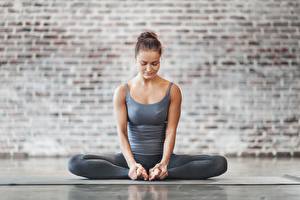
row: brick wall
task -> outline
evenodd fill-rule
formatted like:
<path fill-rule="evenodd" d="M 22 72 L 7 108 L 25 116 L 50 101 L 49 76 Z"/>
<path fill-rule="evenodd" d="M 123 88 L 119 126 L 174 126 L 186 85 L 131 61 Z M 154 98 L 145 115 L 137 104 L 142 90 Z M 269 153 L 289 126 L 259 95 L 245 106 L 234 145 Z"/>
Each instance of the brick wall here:
<path fill-rule="evenodd" d="M 175 153 L 199 153 L 244 156 L 300 156 L 300 64 L 300 2 L 296 0 L 255 0 L 246 2 L 241 0 L 157 0 L 153 1 L 79 0 L 40 1 L 32 0 L 0 0 L 0 157 L 47 156 L 68 156 L 77 153 L 93 153 L 97 154 L 120 151 L 113 113 L 112 97 L 115 88 L 135 75 L 134 48 L 136 38 L 143 30 L 153 30 L 158 34 L 165 48 L 160 71 L 160 75 L 178 84 L 182 90 L 183 97 L 181 118 L 178 126 Z"/>

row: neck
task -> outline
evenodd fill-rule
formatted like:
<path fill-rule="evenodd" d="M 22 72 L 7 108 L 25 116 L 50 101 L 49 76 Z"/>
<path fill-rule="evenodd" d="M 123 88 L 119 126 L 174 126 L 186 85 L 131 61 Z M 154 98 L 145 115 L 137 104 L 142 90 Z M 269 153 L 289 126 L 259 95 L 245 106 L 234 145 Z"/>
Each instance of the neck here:
<path fill-rule="evenodd" d="M 153 78 L 149 79 L 146 79 L 139 73 L 136 78 L 137 82 L 138 82 L 143 86 L 150 86 L 159 81 L 159 76 L 156 74 Z"/>

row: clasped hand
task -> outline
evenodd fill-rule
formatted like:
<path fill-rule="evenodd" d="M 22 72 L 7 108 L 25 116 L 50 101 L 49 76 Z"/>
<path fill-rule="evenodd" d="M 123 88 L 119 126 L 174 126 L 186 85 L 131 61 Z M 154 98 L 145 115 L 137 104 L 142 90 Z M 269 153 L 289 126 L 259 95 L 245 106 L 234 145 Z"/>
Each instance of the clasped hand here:
<path fill-rule="evenodd" d="M 144 178 L 142 179 L 151 181 L 156 179 L 160 179 L 160 180 L 164 179 L 168 176 L 167 165 L 160 163 L 156 164 L 154 167 L 149 170 L 149 174 L 147 174 L 147 172 L 141 164 L 137 163 L 131 167 L 128 174 L 130 178 L 134 180 Z"/>

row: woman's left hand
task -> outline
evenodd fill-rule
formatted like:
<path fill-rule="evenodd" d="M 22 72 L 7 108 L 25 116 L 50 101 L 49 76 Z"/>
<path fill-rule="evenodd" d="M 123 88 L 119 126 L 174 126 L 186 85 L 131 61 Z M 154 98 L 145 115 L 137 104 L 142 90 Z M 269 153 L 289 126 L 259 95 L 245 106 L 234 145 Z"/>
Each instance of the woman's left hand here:
<path fill-rule="evenodd" d="M 167 177 L 168 176 L 167 165 L 165 164 L 159 163 L 154 166 L 154 167 L 149 170 L 149 179 L 150 181 L 155 179 L 157 178 L 161 180 Z"/>

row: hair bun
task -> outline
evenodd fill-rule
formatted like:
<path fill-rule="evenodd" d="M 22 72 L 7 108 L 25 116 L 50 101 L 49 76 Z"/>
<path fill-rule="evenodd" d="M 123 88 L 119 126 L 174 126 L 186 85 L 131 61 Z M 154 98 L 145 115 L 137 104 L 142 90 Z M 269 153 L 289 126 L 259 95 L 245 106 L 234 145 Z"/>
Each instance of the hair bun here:
<path fill-rule="evenodd" d="M 157 34 L 156 33 L 147 31 L 148 32 L 144 32 L 139 35 L 138 40 L 142 40 L 150 38 L 155 39 L 157 39 Z"/>
<path fill-rule="evenodd" d="M 158 52 L 160 56 L 162 53 L 162 47 L 161 43 L 158 38 L 156 33 L 155 33 L 151 31 L 144 31 L 146 32 L 142 32 L 137 39 L 137 41 L 135 47 L 135 58 L 137 58 L 138 53 L 139 55 L 140 50 L 152 50 Z"/>

